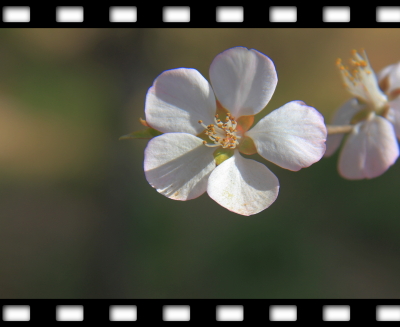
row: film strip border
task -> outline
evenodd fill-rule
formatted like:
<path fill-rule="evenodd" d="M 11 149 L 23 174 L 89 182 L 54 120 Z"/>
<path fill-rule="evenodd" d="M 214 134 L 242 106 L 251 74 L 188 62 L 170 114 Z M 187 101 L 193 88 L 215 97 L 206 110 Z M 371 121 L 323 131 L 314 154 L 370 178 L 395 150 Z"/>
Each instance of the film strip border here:
<path fill-rule="evenodd" d="M 400 321 L 400 300 L 394 300 L 292 300 L 176 300 L 53 300 L 13 300 L 7 301 L 3 300 L 2 311 L 2 323 L 19 321 L 30 322 L 47 322 L 70 321 L 92 323 L 110 323 L 118 321 L 130 321 L 136 324 L 144 324 L 177 321 L 186 322 L 207 323 L 229 321 L 241 322 L 246 324 L 282 322 L 314 323 L 320 323 L 336 321 L 349 321 L 355 323 L 379 323 L 385 321 Z"/>
<path fill-rule="evenodd" d="M 149 1 L 147 5 L 109 6 L 98 4 L 71 6 L 31 5 L 2 5 L 2 19 L 0 23 L 0 27 L 223 27 L 353 27 L 400 27 L 400 6 L 369 5 L 365 3 L 352 6 L 292 5 L 267 6 L 260 2 L 256 5 L 233 5 L 227 6 L 209 5 L 202 3 L 196 5 L 162 6 Z"/>

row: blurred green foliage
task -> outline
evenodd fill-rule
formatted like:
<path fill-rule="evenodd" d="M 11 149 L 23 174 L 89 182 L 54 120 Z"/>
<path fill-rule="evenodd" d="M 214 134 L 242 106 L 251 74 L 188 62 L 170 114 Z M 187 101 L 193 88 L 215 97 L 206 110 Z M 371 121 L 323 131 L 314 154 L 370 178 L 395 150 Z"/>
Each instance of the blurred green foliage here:
<path fill-rule="evenodd" d="M 400 34 L 398 29 L 36 29 L 3 29 L 0 33 L 0 259 L 1 268 L 0 293 L 1 298 L 399 298 L 400 286 L 397 281 L 400 270 L 400 223 L 398 199 L 400 164 L 396 164 L 380 177 L 364 181 L 346 181 L 337 174 L 337 154 L 298 172 L 284 170 L 255 155 L 256 159 L 266 164 L 279 178 L 281 187 L 277 202 L 256 216 L 244 217 L 228 212 L 205 195 L 187 202 L 173 201 L 157 193 L 145 180 L 142 163 L 146 140 L 117 141 L 120 136 L 142 128 L 138 118 L 144 118 L 144 100 L 148 89 L 158 74 L 167 69 L 182 67 L 196 68 L 208 79 L 209 65 L 217 54 L 233 46 L 254 48 L 268 55 L 275 63 L 279 79 L 276 91 L 270 103 L 256 119 L 292 100 L 301 100 L 318 109 L 328 121 L 336 108 L 348 99 L 335 66 L 337 56 L 347 60 L 352 49 L 365 48 L 375 72 L 400 60 L 400 49 L 397 44 Z"/>

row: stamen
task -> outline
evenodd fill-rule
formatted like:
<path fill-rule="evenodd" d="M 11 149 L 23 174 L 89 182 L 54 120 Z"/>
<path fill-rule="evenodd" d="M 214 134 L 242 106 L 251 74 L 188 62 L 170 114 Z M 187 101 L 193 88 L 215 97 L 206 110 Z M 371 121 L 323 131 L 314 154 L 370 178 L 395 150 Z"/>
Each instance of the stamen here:
<path fill-rule="evenodd" d="M 208 129 L 208 126 L 205 125 L 202 120 L 199 120 L 198 122 L 203 128 Z"/>
<path fill-rule="evenodd" d="M 367 57 L 364 51 L 360 55 L 356 50 L 352 50 L 352 57 L 350 60 L 350 68 L 343 65 L 340 58 L 336 60 L 336 64 L 341 74 L 345 86 L 351 94 L 369 106 L 371 110 L 376 111 L 383 107 L 387 101 L 386 97 L 380 89 L 379 89 L 375 74 L 372 74 L 372 70 Z"/>
<path fill-rule="evenodd" d="M 220 146 L 224 148 L 234 149 L 239 143 L 238 139 L 242 138 L 237 134 L 236 126 L 237 128 L 237 123 L 228 111 L 225 120 L 223 124 L 219 118 L 217 113 L 214 118 L 215 124 L 210 124 L 207 126 L 201 121 L 198 122 L 205 128 L 205 133 L 214 144 L 209 144 L 205 141 L 203 141 L 203 144 L 209 147 L 216 147 Z"/>

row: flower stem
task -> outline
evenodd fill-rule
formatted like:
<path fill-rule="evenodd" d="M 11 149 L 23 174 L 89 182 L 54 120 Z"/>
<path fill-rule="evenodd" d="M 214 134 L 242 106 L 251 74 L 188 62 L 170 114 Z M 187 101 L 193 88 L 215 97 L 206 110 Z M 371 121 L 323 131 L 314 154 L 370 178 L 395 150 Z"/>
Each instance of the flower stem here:
<path fill-rule="evenodd" d="M 350 133 L 353 129 L 353 125 L 326 125 L 327 129 L 328 135 L 331 134 L 348 133 Z"/>

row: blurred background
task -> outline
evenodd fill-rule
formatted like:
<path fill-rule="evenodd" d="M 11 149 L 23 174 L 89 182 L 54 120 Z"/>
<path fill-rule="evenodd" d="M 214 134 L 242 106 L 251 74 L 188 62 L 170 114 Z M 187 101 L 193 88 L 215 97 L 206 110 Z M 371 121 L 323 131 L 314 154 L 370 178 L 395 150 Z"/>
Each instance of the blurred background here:
<path fill-rule="evenodd" d="M 0 37 L 0 298 L 182 298 L 398 298 L 400 294 L 400 200 L 400 161 L 384 174 L 372 180 L 350 181 L 341 178 L 337 171 L 337 154 L 298 172 L 287 171 L 255 155 L 255 159 L 265 163 L 277 176 L 281 185 L 279 197 L 271 207 L 254 216 L 246 217 L 234 214 L 221 207 L 206 195 L 187 202 L 173 201 L 161 195 L 147 183 L 143 170 L 143 153 L 147 140 L 117 141 L 120 136 L 142 128 L 138 117 L 144 118 L 144 102 L 147 90 L 162 71 L 180 67 L 196 68 L 209 80 L 208 68 L 216 54 L 235 46 L 254 48 L 269 56 L 275 63 L 279 79 L 274 97 L 258 118 L 292 100 L 301 100 L 318 109 L 328 122 L 336 108 L 350 97 L 343 88 L 335 63 L 339 56 L 346 62 L 352 49 L 365 49 L 375 71 L 400 60 L 400 29 L 1 29 Z"/>

